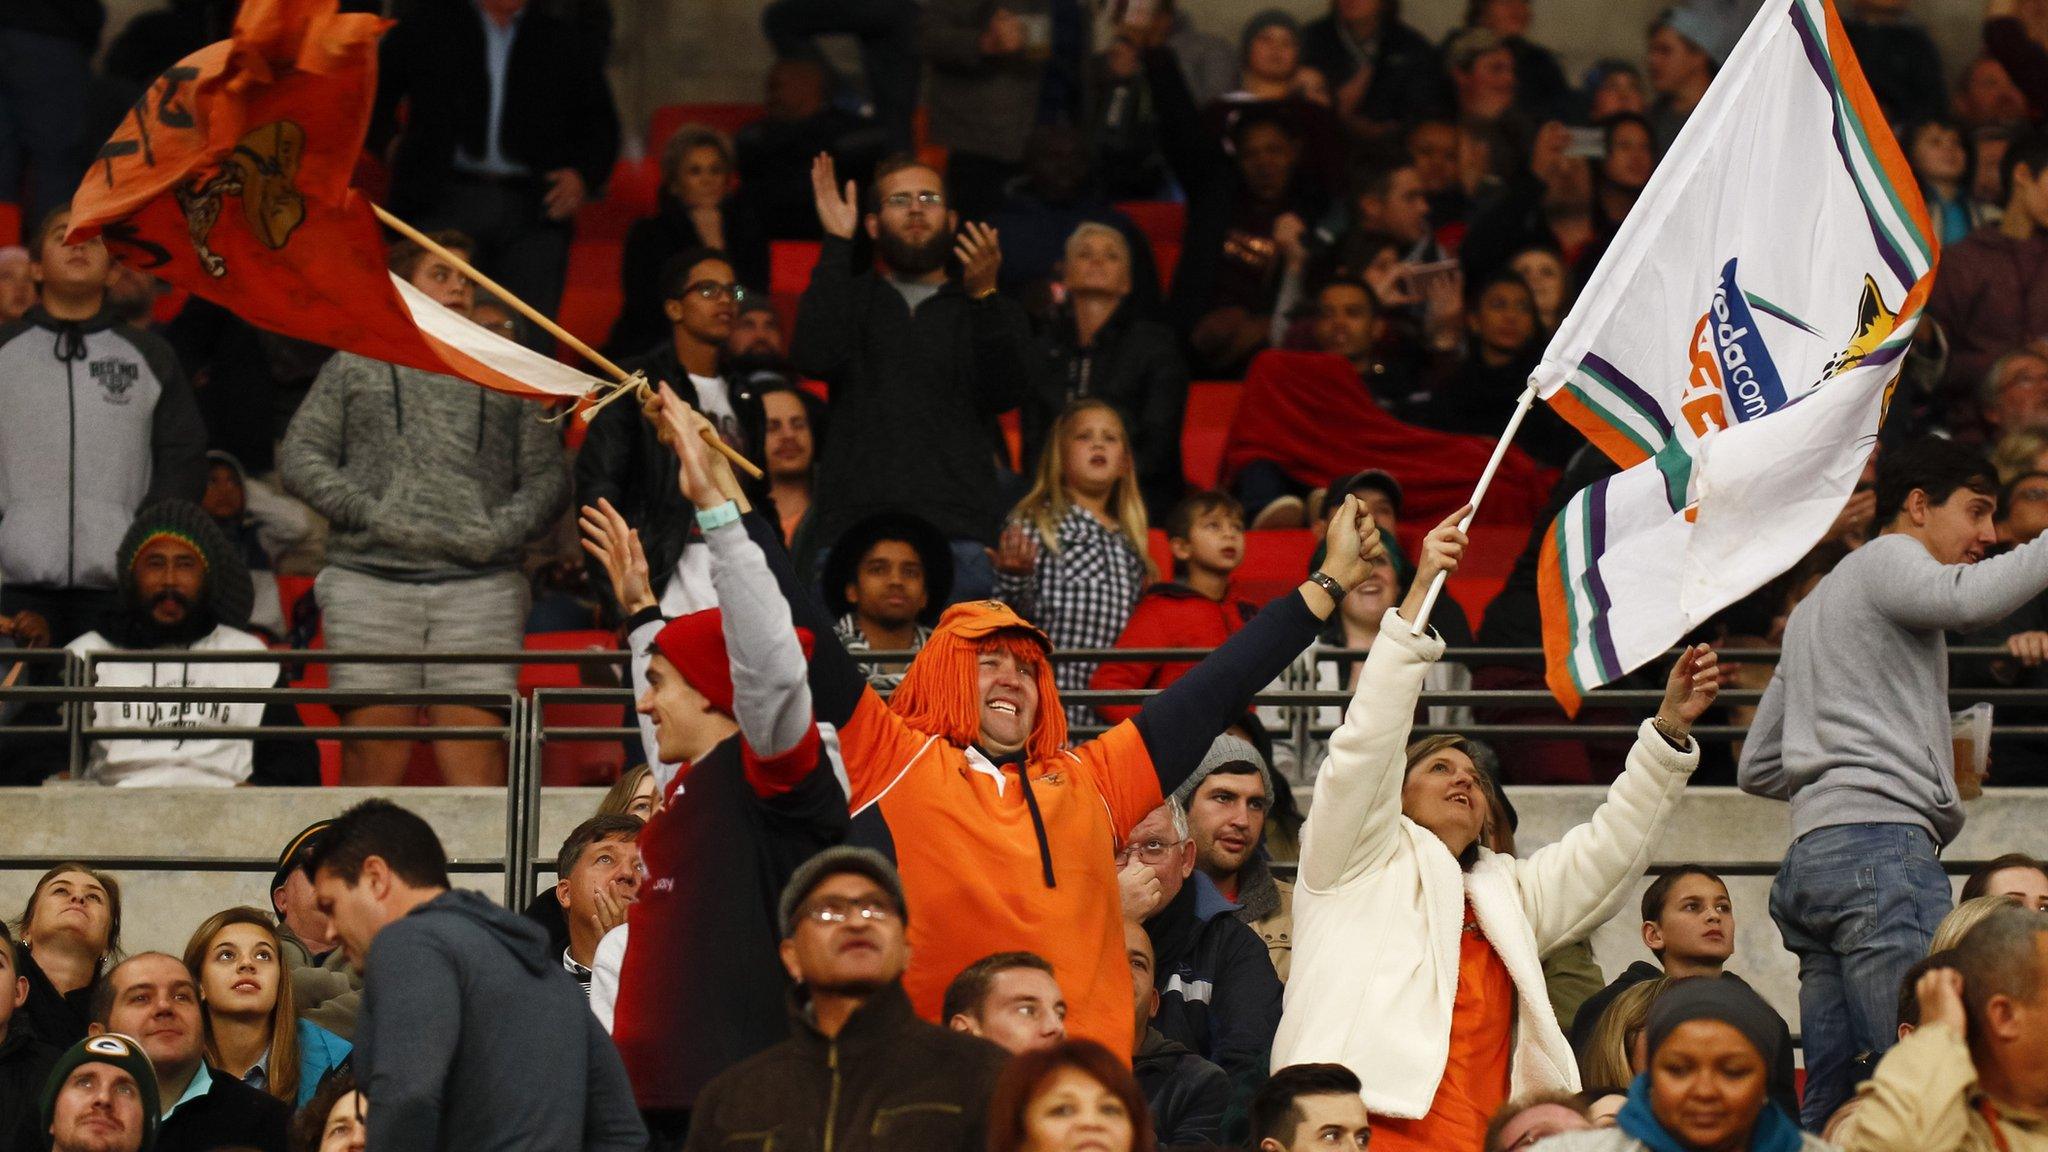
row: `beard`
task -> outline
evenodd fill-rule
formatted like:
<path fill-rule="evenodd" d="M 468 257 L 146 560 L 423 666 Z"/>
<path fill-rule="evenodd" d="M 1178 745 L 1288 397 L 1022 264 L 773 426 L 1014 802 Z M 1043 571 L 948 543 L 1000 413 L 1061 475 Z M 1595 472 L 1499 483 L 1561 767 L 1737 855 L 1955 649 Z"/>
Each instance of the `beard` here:
<path fill-rule="evenodd" d="M 119 615 L 110 627 L 111 638 L 122 648 L 143 650 L 188 647 L 212 632 L 219 625 L 209 605 L 194 602 L 174 591 L 164 591 L 147 603 L 133 606 Z M 185 609 L 179 620 L 168 623 L 158 621 L 153 614 L 155 607 L 162 603 L 176 603 Z"/>
<path fill-rule="evenodd" d="M 923 275 L 943 267 L 951 247 L 952 238 L 944 228 L 936 229 L 924 243 L 913 242 L 886 228 L 879 231 L 876 241 L 877 249 L 890 271 L 900 275 Z"/>

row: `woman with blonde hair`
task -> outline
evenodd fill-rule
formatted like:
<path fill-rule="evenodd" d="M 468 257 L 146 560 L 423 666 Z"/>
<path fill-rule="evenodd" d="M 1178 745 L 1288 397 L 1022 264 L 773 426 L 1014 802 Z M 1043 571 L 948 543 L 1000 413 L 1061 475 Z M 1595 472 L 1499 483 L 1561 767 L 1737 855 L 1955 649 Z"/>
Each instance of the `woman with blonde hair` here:
<path fill-rule="evenodd" d="M 202 923 L 189 940 L 182 959 L 199 984 L 205 1059 L 209 1066 L 241 1080 L 296 1109 L 313 1098 L 323 1077 L 347 1058 L 352 1046 L 336 1034 L 294 1016 L 290 968 L 284 964 L 273 919 L 255 907 L 241 906 L 219 912 Z"/>
<path fill-rule="evenodd" d="M 595 815 L 632 815 L 648 821 L 662 806 L 662 798 L 656 781 L 649 766 L 645 762 L 624 770 L 601 801 Z"/>
<path fill-rule="evenodd" d="M 1054 648 L 1106 648 L 1114 645 L 1153 570 L 1147 546 L 1148 522 L 1137 484 L 1125 424 L 1113 405 L 1097 398 L 1073 401 L 1056 421 L 1036 467 L 1034 486 L 1013 511 L 992 559 L 996 571 L 995 594 L 1046 633 Z M 1095 667 L 1094 663 L 1065 661 L 1054 664 L 1054 681 L 1061 690 L 1086 690 Z M 1068 708 L 1070 723 L 1087 723 L 1092 709 L 1078 704 Z"/>
<path fill-rule="evenodd" d="M 91 1019 L 91 1001 L 104 973 L 118 956 L 121 919 L 121 887 L 113 876 L 84 863 L 65 861 L 46 871 L 37 881 L 15 928 L 24 961 L 18 975 L 28 982 L 28 996 L 16 1012 L 44 1042 L 63 1049 L 85 1038 Z"/>
<path fill-rule="evenodd" d="M 1967 900 L 1959 904 L 1939 921 L 1928 951 L 1932 954 L 1956 947 L 1968 932 L 1998 908 L 2015 902 L 2003 895 L 1986 895 Z"/>
<path fill-rule="evenodd" d="M 1642 1069 L 1637 1050 L 1652 1004 L 1669 983 L 1669 979 L 1660 977 L 1631 986 L 1618 995 L 1602 1014 L 1580 1058 L 1581 1078 L 1584 1084 L 1629 1084 Z"/>

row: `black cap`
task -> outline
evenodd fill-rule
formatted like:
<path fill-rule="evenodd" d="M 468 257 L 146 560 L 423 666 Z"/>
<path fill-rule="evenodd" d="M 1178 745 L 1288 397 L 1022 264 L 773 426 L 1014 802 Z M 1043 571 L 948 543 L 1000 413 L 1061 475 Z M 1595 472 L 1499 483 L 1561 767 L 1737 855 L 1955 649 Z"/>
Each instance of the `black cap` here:
<path fill-rule="evenodd" d="M 320 836 L 334 821 L 330 819 L 323 819 L 308 826 L 288 840 L 279 856 L 271 888 L 273 893 L 285 884 L 288 874 L 300 865 L 306 853 L 310 851 Z"/>

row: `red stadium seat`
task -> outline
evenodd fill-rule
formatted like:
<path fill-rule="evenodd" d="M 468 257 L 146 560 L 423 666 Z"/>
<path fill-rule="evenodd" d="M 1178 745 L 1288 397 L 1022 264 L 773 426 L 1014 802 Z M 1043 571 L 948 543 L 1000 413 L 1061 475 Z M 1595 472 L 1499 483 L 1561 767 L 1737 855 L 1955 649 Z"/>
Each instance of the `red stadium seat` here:
<path fill-rule="evenodd" d="M 561 740 L 543 744 L 542 779 L 545 786 L 575 786 L 607 784 L 615 780 L 624 765 L 624 750 L 617 741 L 579 741 Z M 609 727 L 618 725 L 622 718 L 620 706 L 612 703 L 553 703 L 545 706 L 545 722 L 554 727 Z M 530 650 L 559 651 L 593 650 L 612 651 L 618 648 L 616 636 L 610 631 L 591 630 L 527 634 L 524 646 Z M 527 664 L 521 666 L 520 689 L 524 696 L 539 687 L 576 687 L 584 684 L 579 666 L 570 664 Z"/>
<path fill-rule="evenodd" d="M 21 212 L 19 205 L 9 201 L 0 201 L 0 247 L 15 245 L 21 242 L 22 227 Z"/>
<path fill-rule="evenodd" d="M 770 291 L 777 299 L 798 297 L 807 287 L 821 251 L 821 242 L 779 240 L 770 242 Z"/>
<path fill-rule="evenodd" d="M 593 348 L 604 342 L 623 304 L 620 270 L 624 246 L 616 241 L 579 240 L 571 244 L 567 277 L 556 319 L 561 325 Z M 557 349 L 557 357 L 568 363 L 581 364 L 581 355 L 566 347 Z"/>
<path fill-rule="evenodd" d="M 1170 290 L 1182 250 L 1182 243 L 1176 239 L 1169 241 L 1157 241 L 1153 243 L 1154 259 L 1158 272 L 1162 290 Z"/>
<path fill-rule="evenodd" d="M 1219 481 L 1225 445 L 1241 399 L 1242 384 L 1234 381 L 1197 381 L 1190 384 L 1183 425 L 1182 444 L 1184 476 L 1191 487 L 1199 490 L 1215 487 Z"/>
<path fill-rule="evenodd" d="M 1186 209 L 1183 203 L 1175 201 L 1129 201 L 1116 203 L 1114 207 L 1128 217 L 1156 248 L 1163 243 L 1179 244 L 1183 237 L 1186 219 Z"/>
<path fill-rule="evenodd" d="M 1246 555 L 1233 577 L 1244 598 L 1263 604 L 1293 589 L 1308 576 L 1308 562 L 1319 540 L 1313 532 L 1299 529 L 1250 531 L 1246 533 Z M 1173 561 L 1166 533 L 1155 527 L 1148 533 L 1148 549 L 1163 581 L 1172 579 Z"/>
<path fill-rule="evenodd" d="M 764 105 L 752 103 L 697 103 L 664 105 L 655 109 L 651 114 L 646 153 L 648 157 L 658 160 L 669 138 L 684 124 L 702 124 L 730 135 L 765 115 Z"/>

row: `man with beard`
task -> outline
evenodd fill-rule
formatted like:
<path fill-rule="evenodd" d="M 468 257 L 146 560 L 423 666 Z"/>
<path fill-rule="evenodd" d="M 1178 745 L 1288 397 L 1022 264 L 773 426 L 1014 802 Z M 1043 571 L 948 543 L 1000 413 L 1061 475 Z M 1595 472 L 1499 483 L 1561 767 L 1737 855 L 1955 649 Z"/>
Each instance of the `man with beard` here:
<path fill-rule="evenodd" d="M 948 540 L 956 562 L 953 587 L 932 590 L 941 603 L 989 596 L 993 586 L 992 548 L 1005 505 L 998 491 L 996 416 L 1020 403 L 1029 385 L 1030 335 L 1022 307 L 996 294 L 1001 255 L 996 229 L 970 223 L 955 242 L 956 219 L 939 173 L 907 156 L 878 164 L 863 215 L 853 182 L 840 186 L 831 157 L 821 155 L 812 167 L 816 206 L 826 236 L 818 263 L 800 303 L 790 357 L 799 371 L 830 385 L 835 431 L 821 461 L 814 539 L 831 542 L 865 517 L 884 511 L 910 512 L 933 524 Z M 861 273 L 854 269 L 851 240 L 861 224 L 877 247 L 877 268 Z M 960 259 L 963 271 L 957 282 L 945 270 L 949 251 Z"/>
<path fill-rule="evenodd" d="M 277 663 L 117 662 L 107 656 L 122 651 L 181 649 L 197 652 L 264 650 L 264 641 L 244 630 L 252 603 L 251 580 L 240 558 L 203 509 L 183 501 L 165 500 L 142 509 L 117 550 L 120 605 L 100 631 L 87 632 L 66 646 L 76 655 L 100 654 L 93 683 L 102 687 L 269 688 L 284 684 Z M 117 786 L 233 786 L 241 783 L 314 785 L 319 782 L 317 751 L 311 740 L 214 739 L 201 733 L 193 737 L 93 741 L 85 769 L 86 778 Z M 296 710 L 289 704 L 101 700 L 92 704 L 91 726 L 103 728 L 170 729 L 298 725 Z"/>

